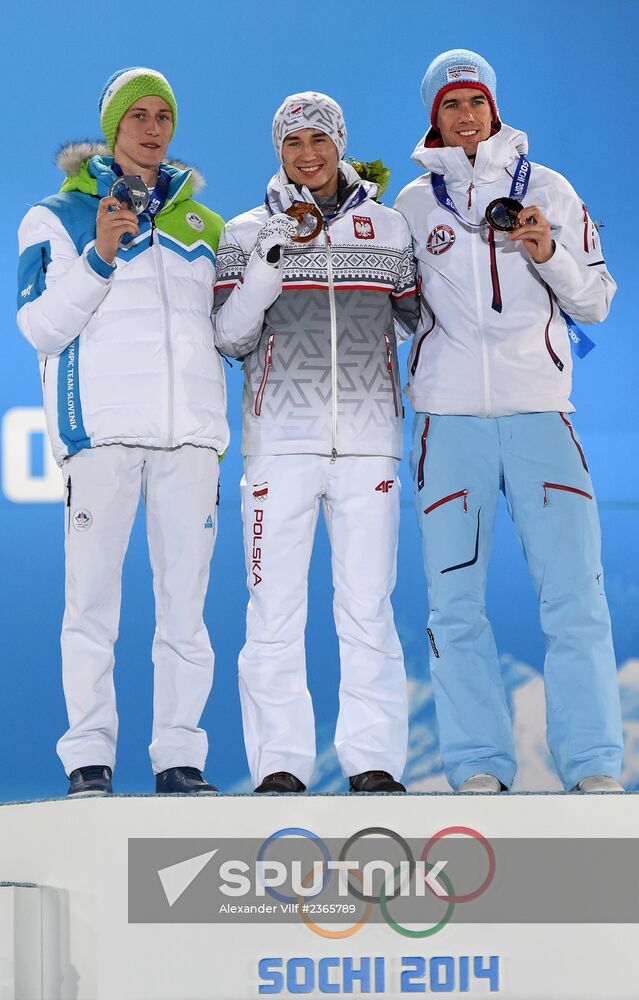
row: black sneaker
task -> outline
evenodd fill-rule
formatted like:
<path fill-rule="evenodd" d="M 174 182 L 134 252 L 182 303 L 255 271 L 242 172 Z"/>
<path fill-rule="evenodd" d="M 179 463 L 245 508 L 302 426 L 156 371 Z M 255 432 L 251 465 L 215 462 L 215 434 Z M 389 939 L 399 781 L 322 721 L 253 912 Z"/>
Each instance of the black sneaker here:
<path fill-rule="evenodd" d="M 255 789 L 255 793 L 301 793 L 305 791 L 306 787 L 299 779 L 289 772 L 276 772 L 268 775 L 264 778 L 259 786 Z"/>
<path fill-rule="evenodd" d="M 103 795 L 112 794 L 112 768 L 102 765 L 95 765 L 74 769 L 69 776 L 69 782 L 68 795 L 81 794 Z"/>
<path fill-rule="evenodd" d="M 350 792 L 361 793 L 388 793 L 392 792 L 401 793 L 406 793 L 406 788 L 399 782 L 394 780 L 390 773 L 384 771 L 373 770 L 363 772 L 349 778 L 349 788 Z"/>
<path fill-rule="evenodd" d="M 175 767 L 164 770 L 156 775 L 156 793 L 169 794 L 182 794 L 217 793 L 218 789 L 206 781 L 200 771 L 194 767 Z"/>

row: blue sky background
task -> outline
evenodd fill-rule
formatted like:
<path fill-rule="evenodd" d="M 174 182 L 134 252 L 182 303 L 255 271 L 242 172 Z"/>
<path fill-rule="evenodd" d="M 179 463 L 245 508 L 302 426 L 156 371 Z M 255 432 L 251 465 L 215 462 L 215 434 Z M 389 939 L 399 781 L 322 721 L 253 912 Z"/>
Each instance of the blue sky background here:
<path fill-rule="evenodd" d="M 179 123 L 170 153 L 201 168 L 209 182 L 201 200 L 227 218 L 258 204 L 277 165 L 270 138 L 272 114 L 287 94 L 304 89 L 327 91 L 343 105 L 349 134 L 348 153 L 362 159 L 381 158 L 393 169 L 386 204 L 420 171 L 409 157 L 427 122 L 418 89 L 427 64 L 441 50 L 462 46 L 480 51 L 496 68 L 501 119 L 528 132 L 531 157 L 566 174 L 599 222 L 609 266 L 620 287 L 609 319 L 593 333 L 598 350 L 575 366 L 576 419 L 601 503 L 608 587 L 620 665 L 639 653 L 638 616 L 639 497 L 637 399 L 637 123 L 636 45 L 639 5 L 635 0 L 517 3 L 486 0 L 482 3 L 368 2 L 193 2 L 180 6 L 161 0 L 114 1 L 97 8 L 73 2 L 55 7 L 27 0 L 2 12 L 5 46 L 0 66 L 4 162 L 0 247 L 0 313 L 2 318 L 4 375 L 0 382 L 0 419 L 11 407 L 41 404 L 36 356 L 15 328 L 16 227 L 29 205 L 58 189 L 62 178 L 52 159 L 62 142 L 99 136 L 97 98 L 113 70 L 142 63 L 160 69 L 172 83 L 179 106 Z M 66 783 L 53 747 L 66 722 L 61 690 L 58 634 L 63 602 L 63 537 L 61 504 L 15 504 L 0 493 L 0 800 L 63 793 Z M 240 373 L 237 366 L 228 372 L 232 446 L 222 466 L 222 506 L 206 616 L 217 655 L 216 680 L 204 721 L 212 742 L 208 774 L 225 789 L 246 778 L 236 679 L 237 654 L 243 639 L 245 595 L 239 512 Z M 143 527 L 138 519 L 125 569 L 122 621 L 116 668 L 121 724 L 117 781 L 118 790 L 151 790 L 152 782 L 146 749 L 150 737 L 152 596 Z M 490 587 L 490 607 L 500 650 L 539 670 L 543 662 L 543 646 L 532 589 L 504 512 L 498 523 Z M 337 648 L 332 622 L 329 556 L 324 529 L 320 526 L 310 586 L 309 675 L 324 747 L 334 726 L 338 681 Z M 409 487 L 405 489 L 396 612 L 410 675 L 416 679 L 427 675 L 425 589 Z"/>

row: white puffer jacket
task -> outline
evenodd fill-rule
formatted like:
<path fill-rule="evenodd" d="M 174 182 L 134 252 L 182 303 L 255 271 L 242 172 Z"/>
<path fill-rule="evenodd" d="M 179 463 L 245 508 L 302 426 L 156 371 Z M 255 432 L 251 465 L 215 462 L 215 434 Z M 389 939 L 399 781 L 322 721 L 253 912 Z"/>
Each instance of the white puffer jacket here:
<path fill-rule="evenodd" d="M 575 410 L 570 401 L 572 362 L 567 326 L 560 308 L 579 323 L 597 323 L 606 317 L 616 286 L 606 268 L 598 234 L 582 202 L 564 176 L 533 162 L 525 204 L 538 206 L 550 222 L 557 249 L 546 264 L 535 264 L 520 244 L 496 232 L 492 248 L 487 225 L 474 228 L 440 204 L 433 191 L 430 172 L 420 177 L 401 191 L 395 206 L 409 222 L 422 285 L 422 295 L 431 316 L 416 337 L 409 361 L 408 397 L 417 412 L 493 417 L 525 412 Z M 490 200 L 509 195 L 514 169 L 528 147 L 526 135 L 503 124 L 499 132 L 479 145 L 474 166 L 460 147 L 429 148 L 422 139 L 412 157 L 429 171 L 443 175 L 448 192 L 463 220 L 478 225 Z"/>
<path fill-rule="evenodd" d="M 68 174 L 62 191 L 29 210 L 19 229 L 18 325 L 29 342 L 38 350 L 49 436 L 58 463 L 84 448 L 117 443 L 167 449 L 189 443 L 223 452 L 229 441 L 224 373 L 220 357 L 214 347 L 211 315 L 216 251 L 223 220 L 192 198 L 193 171 L 164 164 L 170 183 L 166 202 L 153 223 L 141 216 L 139 234 L 119 247 L 114 271 L 95 254 L 95 221 L 99 199 L 107 194 L 113 180 L 112 157 L 87 144 L 76 144 L 63 150 L 59 162 Z"/>

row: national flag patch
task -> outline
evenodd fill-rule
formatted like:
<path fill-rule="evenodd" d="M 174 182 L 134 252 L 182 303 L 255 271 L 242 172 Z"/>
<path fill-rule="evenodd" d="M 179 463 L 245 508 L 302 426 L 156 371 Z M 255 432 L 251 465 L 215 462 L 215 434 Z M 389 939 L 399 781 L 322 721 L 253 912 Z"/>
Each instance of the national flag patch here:
<path fill-rule="evenodd" d="M 256 500 L 263 501 L 267 498 L 268 494 L 268 483 L 267 482 L 260 484 L 253 484 L 253 496 Z"/>
<path fill-rule="evenodd" d="M 375 237 L 374 229 L 372 221 L 370 217 L 363 217 L 354 215 L 353 218 L 354 234 L 357 239 L 374 239 Z"/>

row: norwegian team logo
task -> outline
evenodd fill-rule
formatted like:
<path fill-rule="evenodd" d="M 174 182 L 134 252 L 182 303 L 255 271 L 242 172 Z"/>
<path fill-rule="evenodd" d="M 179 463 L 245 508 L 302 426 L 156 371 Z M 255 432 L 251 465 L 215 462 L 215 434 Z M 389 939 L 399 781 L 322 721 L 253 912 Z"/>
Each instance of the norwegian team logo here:
<path fill-rule="evenodd" d="M 435 227 L 429 234 L 426 245 L 428 252 L 434 255 L 439 255 L 444 253 L 450 249 L 454 244 L 456 239 L 454 231 L 449 225 L 441 224 Z"/>
<path fill-rule="evenodd" d="M 260 484 L 253 484 L 253 498 L 261 502 L 265 501 L 268 495 L 268 483 L 267 482 Z"/>
<path fill-rule="evenodd" d="M 479 72 L 478 67 L 470 64 L 457 64 L 447 68 L 446 72 L 448 83 L 455 82 L 459 80 L 479 80 Z"/>
<path fill-rule="evenodd" d="M 354 236 L 359 239 L 374 239 L 375 235 L 372 221 L 370 217 L 353 216 Z"/>
<path fill-rule="evenodd" d="M 73 525 L 75 529 L 82 532 L 87 530 L 91 527 L 93 519 L 91 513 L 85 509 L 80 509 L 75 512 L 73 516 Z"/>
<path fill-rule="evenodd" d="M 193 229 L 199 232 L 203 231 L 205 226 L 204 222 L 199 215 L 194 212 L 189 212 L 186 216 L 186 221 L 189 226 Z"/>

